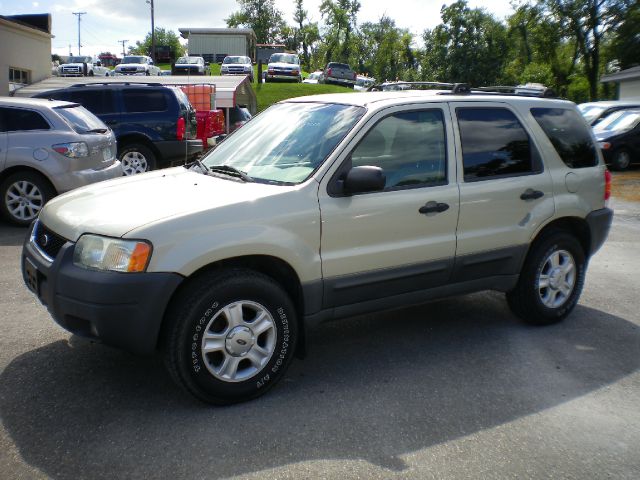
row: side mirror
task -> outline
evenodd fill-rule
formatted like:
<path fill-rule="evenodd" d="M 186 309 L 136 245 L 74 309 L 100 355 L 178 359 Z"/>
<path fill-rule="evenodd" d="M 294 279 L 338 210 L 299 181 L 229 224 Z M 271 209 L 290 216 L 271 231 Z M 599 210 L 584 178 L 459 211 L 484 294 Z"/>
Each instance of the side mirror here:
<path fill-rule="evenodd" d="M 374 166 L 357 166 L 348 171 L 343 181 L 343 192 L 349 195 L 353 194 L 380 191 L 384 189 L 386 182 L 386 177 L 382 168 Z"/>

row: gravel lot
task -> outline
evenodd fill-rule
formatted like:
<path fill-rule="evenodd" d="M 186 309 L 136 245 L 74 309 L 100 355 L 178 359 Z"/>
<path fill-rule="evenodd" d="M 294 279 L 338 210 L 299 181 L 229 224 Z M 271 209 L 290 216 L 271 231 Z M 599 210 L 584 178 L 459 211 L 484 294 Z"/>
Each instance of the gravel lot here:
<path fill-rule="evenodd" d="M 55 324 L 44 309 L 22 284 L 18 262 L 24 231 L 0 223 L 0 417 L 0 479 L 61 478 L 208 478 L 230 477 L 270 479 L 329 478 L 417 478 L 640 478 L 640 237 L 640 204 L 626 200 L 615 200 L 616 217 L 609 240 L 592 261 L 580 305 L 562 325 L 539 328 L 524 325 L 511 315 L 501 294 L 484 293 L 435 302 L 428 305 L 325 324 L 310 333 L 308 357 L 294 363 L 285 380 L 261 400 L 220 409 L 200 404 L 174 387 L 157 358 L 140 358 L 70 336 Z"/>

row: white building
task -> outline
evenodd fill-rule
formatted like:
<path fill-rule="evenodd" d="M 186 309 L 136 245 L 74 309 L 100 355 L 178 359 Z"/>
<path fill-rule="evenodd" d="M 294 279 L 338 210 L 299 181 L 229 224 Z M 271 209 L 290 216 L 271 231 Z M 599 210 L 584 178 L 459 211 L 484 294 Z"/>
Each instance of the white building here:
<path fill-rule="evenodd" d="M 207 62 L 216 63 L 222 62 L 226 55 L 248 56 L 255 61 L 256 41 L 256 35 L 252 29 L 238 28 L 179 28 L 182 37 L 188 40 L 188 49 L 189 55 L 196 56 L 202 56 Z"/>
<path fill-rule="evenodd" d="M 38 14 L 32 15 L 0 16 L 0 95 L 6 95 L 18 88 L 51 76 L 51 14 Z"/>
<path fill-rule="evenodd" d="M 607 83 L 616 83 L 618 86 L 618 100 L 636 99 L 640 98 L 640 66 L 638 66 L 607 75 L 603 75 L 600 82 Z"/>

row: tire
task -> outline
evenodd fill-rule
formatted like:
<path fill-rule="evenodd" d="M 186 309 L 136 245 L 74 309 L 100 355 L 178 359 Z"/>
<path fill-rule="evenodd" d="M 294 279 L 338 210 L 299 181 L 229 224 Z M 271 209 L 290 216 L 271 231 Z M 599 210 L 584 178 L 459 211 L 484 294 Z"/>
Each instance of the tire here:
<path fill-rule="evenodd" d="M 46 179 L 39 174 L 32 172 L 26 171 L 15 173 L 6 178 L 0 186 L 0 209 L 3 217 L 10 222 L 19 226 L 27 226 L 35 219 L 46 202 L 55 196 L 56 192 Z"/>
<path fill-rule="evenodd" d="M 588 263 L 581 245 L 573 235 L 563 230 L 551 230 L 535 242 L 527 256 L 517 286 L 506 295 L 509 306 L 515 314 L 529 324 L 538 325 L 547 325 L 559 322 L 569 315 L 578 302 L 584 283 Z"/>
<path fill-rule="evenodd" d="M 631 155 L 628 149 L 623 148 L 619 148 L 613 153 L 613 157 L 611 162 L 611 166 L 612 170 L 621 171 L 628 169 L 631 163 Z"/>
<path fill-rule="evenodd" d="M 118 153 L 118 158 L 121 162 L 124 177 L 156 169 L 156 157 L 152 150 L 146 146 L 141 144 L 125 144 Z"/>
<path fill-rule="evenodd" d="M 94 75 L 94 73 L 92 69 L 90 72 L 89 70 L 88 76 L 93 77 Z"/>
<path fill-rule="evenodd" d="M 222 405 L 246 401 L 263 395 L 282 378 L 294 355 L 297 337 L 297 321 L 294 306 L 285 291 L 271 278 L 250 270 L 235 269 L 212 272 L 194 280 L 190 287 L 182 290 L 168 310 L 163 338 L 163 350 L 166 367 L 175 382 L 197 398 L 208 403 Z M 259 322 L 263 331 L 256 335 L 254 322 Z M 205 352 L 207 342 L 212 350 Z"/>

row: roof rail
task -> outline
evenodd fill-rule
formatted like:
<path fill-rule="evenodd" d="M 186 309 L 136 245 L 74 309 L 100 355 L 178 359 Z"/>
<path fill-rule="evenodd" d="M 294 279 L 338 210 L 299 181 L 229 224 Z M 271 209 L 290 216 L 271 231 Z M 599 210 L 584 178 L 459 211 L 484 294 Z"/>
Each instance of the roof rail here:
<path fill-rule="evenodd" d="M 82 83 L 70 85 L 70 87 L 78 87 L 93 86 L 97 85 L 101 86 L 116 85 L 128 85 L 159 86 L 163 86 L 164 84 L 156 82 L 131 82 L 123 81 L 121 82 L 117 81 L 112 82 L 102 82 Z"/>
<path fill-rule="evenodd" d="M 422 90 L 420 87 L 437 88 L 451 90 L 444 92 L 437 92 L 441 95 L 466 95 L 484 93 L 491 93 L 504 95 L 525 96 L 552 98 L 557 96 L 554 90 L 537 84 L 533 85 L 503 86 L 471 87 L 466 83 L 430 82 L 385 82 L 387 83 L 378 84 L 371 86 L 367 91 L 409 90 Z"/>

